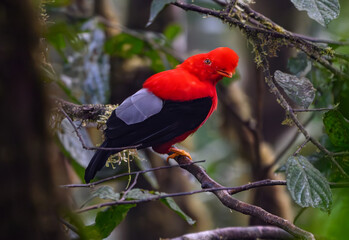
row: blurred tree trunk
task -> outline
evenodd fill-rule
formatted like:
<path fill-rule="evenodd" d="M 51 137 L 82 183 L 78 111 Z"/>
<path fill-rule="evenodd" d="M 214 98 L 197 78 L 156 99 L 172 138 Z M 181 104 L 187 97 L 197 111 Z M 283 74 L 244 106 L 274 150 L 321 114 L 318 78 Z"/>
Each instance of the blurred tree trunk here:
<path fill-rule="evenodd" d="M 256 65 L 252 60 L 255 56 L 251 56 L 250 61 L 247 68 L 250 69 L 243 84 L 243 89 L 250 98 L 252 115 L 250 116 L 257 120 L 257 124 L 261 124 L 261 132 L 260 159 L 256 162 L 251 155 L 246 159 L 250 159 L 251 167 L 252 181 L 258 181 L 264 179 L 275 179 L 279 178 L 272 172 L 276 169 L 265 169 L 269 164 L 274 161 L 275 154 L 269 144 L 279 143 L 279 140 L 283 134 L 289 130 L 289 127 L 281 124 L 285 117 L 284 111 L 273 96 L 265 86 L 264 79 L 260 71 L 256 69 Z M 268 187 L 266 188 L 259 188 L 253 191 L 254 192 L 252 203 L 272 213 L 287 219 L 292 220 L 291 207 L 289 199 L 284 187 Z M 258 2 L 252 7 L 287 29 L 292 31 L 295 25 L 290 19 L 294 19 L 295 9 L 291 2 L 280 1 L 276 0 L 270 0 L 267 5 Z M 270 59 L 271 72 L 274 73 L 275 70 L 287 71 L 287 60 L 290 55 L 289 50 L 283 48 L 277 53 L 279 57 Z M 253 141 L 250 141 L 244 155 L 247 156 L 253 151 Z M 250 218 L 250 224 L 253 225 L 265 224 L 256 218 Z M 260 96 L 257 95 L 259 90 Z M 250 135 L 247 139 L 251 139 Z"/>
<path fill-rule="evenodd" d="M 1 135 L 0 146 L 0 157 L 1 181 L 0 185 L 2 192 L 0 200 L 1 204 L 1 216 L 0 230 L 2 239 L 66 239 L 56 213 L 59 205 L 52 166 L 52 158 L 49 151 L 50 146 L 47 129 L 47 100 L 44 95 L 43 82 L 37 64 L 42 62 L 38 53 L 39 39 L 38 29 L 39 25 L 39 14 L 32 6 L 33 1 L 25 0 L 5 0 L 0 2 L 0 80 L 0 102 L 2 113 L 0 120 Z"/>

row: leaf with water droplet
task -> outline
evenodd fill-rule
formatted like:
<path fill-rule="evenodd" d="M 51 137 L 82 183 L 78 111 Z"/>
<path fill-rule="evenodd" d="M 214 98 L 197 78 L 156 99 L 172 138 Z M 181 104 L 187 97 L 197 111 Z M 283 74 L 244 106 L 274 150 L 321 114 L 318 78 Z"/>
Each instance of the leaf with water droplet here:
<path fill-rule="evenodd" d="M 304 156 L 300 155 L 301 156 L 291 156 L 287 161 L 286 171 L 286 175 L 287 187 L 290 193 L 292 198 L 296 203 L 302 207 L 308 207 L 319 208 L 324 211 L 330 212 L 332 204 L 332 193 L 328 182 L 325 177 L 323 177 L 319 170 L 316 169 Z"/>
<path fill-rule="evenodd" d="M 305 108 L 308 108 L 309 106 L 313 101 L 315 97 L 315 89 L 312 84 L 307 78 L 303 77 L 298 78 L 298 77 L 290 74 L 284 73 L 278 70 L 274 72 L 274 76 L 275 80 L 279 86 L 283 88 L 283 89 L 290 99 L 292 99 L 296 104 Z"/>
<path fill-rule="evenodd" d="M 343 150 L 349 150 L 349 122 L 344 117 L 338 110 L 330 110 L 324 114 L 323 121 L 325 128 L 325 130 L 329 137 L 331 142 L 334 146 L 338 147 Z"/>
<path fill-rule="evenodd" d="M 307 11 L 308 16 L 313 19 L 319 23 L 323 26 L 326 26 L 329 22 L 338 17 L 340 10 L 340 6 L 338 0 L 291 0 L 291 1 L 295 6 L 298 10 L 303 11 L 303 10 Z"/>

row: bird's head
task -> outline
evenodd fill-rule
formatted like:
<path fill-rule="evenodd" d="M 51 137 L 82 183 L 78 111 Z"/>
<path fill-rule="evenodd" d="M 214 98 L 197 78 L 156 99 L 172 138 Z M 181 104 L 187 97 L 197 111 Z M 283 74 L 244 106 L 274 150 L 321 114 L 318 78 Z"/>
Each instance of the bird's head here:
<path fill-rule="evenodd" d="M 207 53 L 199 54 L 190 57 L 183 62 L 180 66 L 184 68 L 191 73 L 195 75 L 202 81 L 208 81 L 215 84 L 224 77 L 232 77 L 238 64 L 239 57 L 232 49 L 225 47 L 219 47 Z"/>

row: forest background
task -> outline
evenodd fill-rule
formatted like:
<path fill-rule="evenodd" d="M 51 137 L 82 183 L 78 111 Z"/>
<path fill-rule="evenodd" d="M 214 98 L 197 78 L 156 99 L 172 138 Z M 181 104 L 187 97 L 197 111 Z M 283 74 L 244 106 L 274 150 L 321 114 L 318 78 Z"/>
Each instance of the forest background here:
<path fill-rule="evenodd" d="M 266 238 L 289 239 L 293 237 L 309 239 L 343 239 L 347 236 L 349 203 L 348 195 L 349 107 L 348 65 L 349 5 L 346 1 L 329 0 L 281 1 L 277 0 L 259 1 L 177 1 L 143 0 L 121 1 L 56 0 L 52 1 L 4 1 L 1 5 L 1 104 L 6 116 L 2 117 L 1 160 L 3 195 L 1 199 L 6 222 L 1 224 L 2 232 L 9 239 L 68 239 L 150 239 L 182 237 L 189 232 L 192 239 L 212 239 L 216 236 L 228 236 L 233 239 L 252 238 Z M 118 103 L 139 89 L 146 78 L 157 72 L 172 68 L 191 55 L 225 45 L 235 50 L 240 57 L 238 71 L 233 79 L 224 79 L 218 87 L 219 108 L 209 121 L 182 145 L 191 152 L 194 160 L 206 160 L 193 164 L 182 158 L 167 164 L 164 156 L 159 156 L 150 151 L 125 151 L 117 155 L 96 178 L 105 180 L 87 185 L 82 182 L 84 170 L 93 154 L 92 149 L 102 141 L 102 131 L 106 118 Z"/>

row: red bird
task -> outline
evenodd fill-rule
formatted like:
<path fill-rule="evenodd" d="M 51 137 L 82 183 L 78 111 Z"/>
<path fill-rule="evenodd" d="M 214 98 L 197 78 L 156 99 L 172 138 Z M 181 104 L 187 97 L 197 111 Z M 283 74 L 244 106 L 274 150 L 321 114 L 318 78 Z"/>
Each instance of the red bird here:
<path fill-rule="evenodd" d="M 182 150 L 177 149 L 172 145 L 182 141 L 204 124 L 208 118 L 217 107 L 216 83 L 224 77 L 231 78 L 234 73 L 237 66 L 239 57 L 231 48 L 221 47 L 207 53 L 199 54 L 190 57 L 174 69 L 158 73 L 147 79 L 143 85 L 143 88 L 128 98 L 118 107 L 114 111 L 107 122 L 107 127 L 104 133 L 106 138 L 101 147 L 126 149 L 132 147 L 139 149 L 150 147 L 157 152 L 161 154 L 169 154 L 168 159 L 183 155 L 191 158 L 189 154 Z M 88 183 L 105 164 L 109 156 L 118 152 L 117 150 L 109 151 L 100 149 L 96 151 L 85 172 L 85 181 Z"/>

